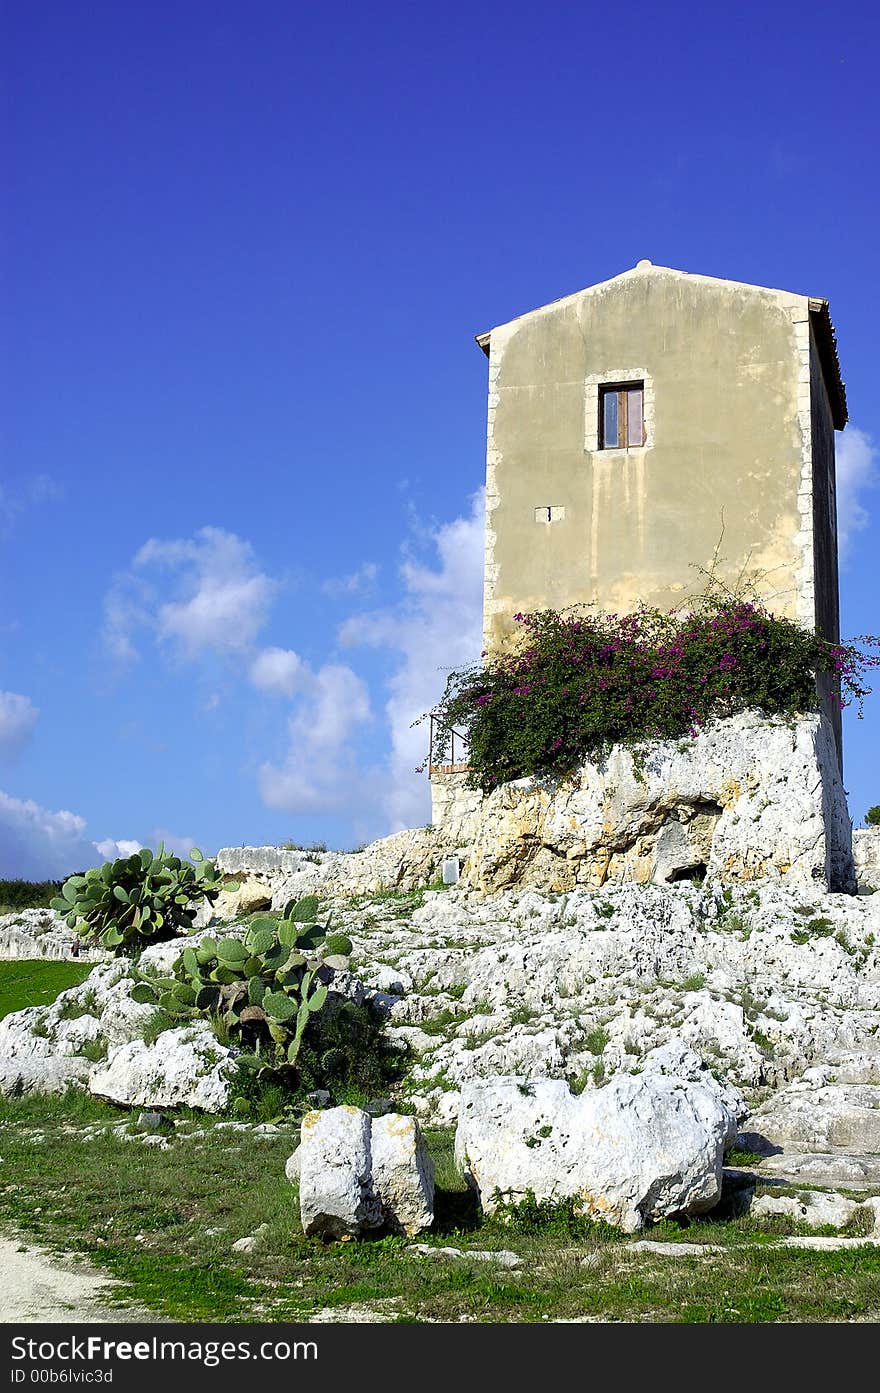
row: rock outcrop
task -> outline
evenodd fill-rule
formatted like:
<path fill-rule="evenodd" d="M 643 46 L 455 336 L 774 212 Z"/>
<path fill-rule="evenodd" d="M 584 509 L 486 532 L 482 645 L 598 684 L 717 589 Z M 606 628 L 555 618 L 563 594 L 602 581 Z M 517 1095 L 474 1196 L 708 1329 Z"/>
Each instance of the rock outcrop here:
<path fill-rule="evenodd" d="M 34 960 L 43 958 L 59 960 L 104 961 L 110 956 L 104 949 L 86 946 L 75 932 L 69 928 L 54 910 L 46 908 L 20 910 L 0 917 L 0 960 Z"/>
<path fill-rule="evenodd" d="M 617 881 L 666 883 L 691 878 L 728 883 L 783 878 L 789 883 L 843 890 L 855 889 L 850 824 L 832 729 L 824 717 L 812 714 L 787 723 L 747 712 L 708 724 L 692 738 L 613 746 L 606 758 L 583 765 L 571 779 L 529 778 L 502 785 L 487 796 L 467 787 L 466 773 L 436 774 L 432 784 L 434 826 L 440 841 L 463 852 L 462 881 L 485 892 L 527 886 L 561 892 L 579 885 L 598 887 Z"/>
<path fill-rule="evenodd" d="M 230 1098 L 230 1065 L 233 1059 L 232 1051 L 219 1043 L 207 1022 L 197 1021 L 189 1025 L 164 1031 L 152 1045 L 136 1039 L 110 1050 L 105 1066 L 92 1073 L 88 1084 L 90 1093 L 116 1103 L 130 1106 L 173 1107 L 185 1106 L 210 1112 L 221 1112 Z"/>

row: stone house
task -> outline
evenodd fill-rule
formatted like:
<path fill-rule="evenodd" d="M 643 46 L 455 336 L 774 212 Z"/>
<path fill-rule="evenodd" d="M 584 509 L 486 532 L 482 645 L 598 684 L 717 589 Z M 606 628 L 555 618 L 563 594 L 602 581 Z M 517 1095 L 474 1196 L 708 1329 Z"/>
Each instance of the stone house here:
<path fill-rule="evenodd" d="M 514 613 L 591 603 L 620 614 L 639 604 L 678 609 L 705 586 L 707 571 L 733 589 L 747 587 L 777 613 L 816 628 L 831 641 L 839 636 L 834 433 L 846 426 L 847 406 L 827 300 L 684 272 L 643 261 L 630 270 L 511 320 L 476 337 L 489 360 L 484 618 L 484 648 L 495 652 L 511 639 Z M 830 689 L 820 692 L 840 749 L 840 709 Z"/>

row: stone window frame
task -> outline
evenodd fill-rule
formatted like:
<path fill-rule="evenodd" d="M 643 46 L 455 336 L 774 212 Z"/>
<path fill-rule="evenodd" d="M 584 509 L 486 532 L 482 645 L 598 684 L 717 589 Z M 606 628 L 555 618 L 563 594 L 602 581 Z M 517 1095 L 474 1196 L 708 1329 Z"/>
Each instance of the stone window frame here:
<path fill-rule="evenodd" d="M 655 401 L 652 377 L 645 367 L 625 367 L 602 373 L 588 375 L 585 379 L 585 428 L 584 447 L 587 454 L 599 453 L 604 458 L 608 457 L 640 455 L 651 449 L 654 442 L 654 411 Z M 606 448 L 600 447 L 600 387 L 613 384 L 623 386 L 629 383 L 643 385 L 643 414 L 644 444 Z"/>

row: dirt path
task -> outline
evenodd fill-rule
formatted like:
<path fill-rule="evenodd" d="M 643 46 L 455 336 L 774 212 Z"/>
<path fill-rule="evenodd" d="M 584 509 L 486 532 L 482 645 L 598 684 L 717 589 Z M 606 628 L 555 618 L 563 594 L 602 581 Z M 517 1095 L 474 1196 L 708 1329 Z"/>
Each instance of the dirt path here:
<path fill-rule="evenodd" d="M 154 1313 L 110 1305 L 107 1300 L 117 1286 L 112 1278 L 73 1258 L 60 1258 L 20 1238 L 0 1236 L 0 1323 L 35 1323 L 39 1322 L 86 1323 L 156 1320 Z"/>

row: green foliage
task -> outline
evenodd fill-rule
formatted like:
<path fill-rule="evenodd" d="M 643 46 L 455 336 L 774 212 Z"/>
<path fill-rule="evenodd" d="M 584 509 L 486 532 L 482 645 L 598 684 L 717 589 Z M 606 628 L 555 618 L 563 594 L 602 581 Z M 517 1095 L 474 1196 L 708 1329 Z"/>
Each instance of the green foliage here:
<path fill-rule="evenodd" d="M 601 1055 L 604 1051 L 609 1041 L 610 1037 L 606 1029 L 601 1025 L 593 1028 L 584 1036 L 584 1044 L 587 1050 L 596 1055 Z"/>
<path fill-rule="evenodd" d="M 244 1048 L 239 1064 L 264 1080 L 268 1075 L 289 1073 L 296 1064 L 305 1032 L 313 1017 L 325 1006 L 334 970 L 346 968 L 351 944 L 344 935 L 328 935 L 326 926 L 309 919 L 318 904 L 316 897 L 290 902 L 280 920 L 270 915 L 252 917 L 243 938 L 206 936 L 183 950 L 166 979 L 142 975 L 132 992 L 134 1000 L 156 1004 L 171 1020 L 180 1021 L 202 1016 L 215 1021 L 229 1041 Z"/>
<path fill-rule="evenodd" d="M 50 904 L 82 938 L 119 954 L 130 953 L 145 941 L 170 938 L 180 931 L 190 929 L 200 900 L 213 901 L 220 889 L 220 876 L 214 864 L 195 849 L 191 853 L 193 863 L 167 852 L 161 843 L 155 855 L 148 848 L 72 877 L 65 881 L 60 895 Z"/>
<path fill-rule="evenodd" d="M 593 1220 L 577 1212 L 575 1199 L 571 1198 L 558 1202 L 547 1199 L 537 1200 L 534 1192 L 530 1191 L 517 1203 L 503 1202 L 498 1205 L 495 1211 L 496 1216 L 516 1233 L 533 1236 L 540 1235 L 579 1241 L 600 1239 L 617 1242 L 623 1238 L 622 1232 L 602 1221 Z"/>
<path fill-rule="evenodd" d="M 453 729 L 463 733 L 469 744 L 470 782 L 488 792 L 500 783 L 530 775 L 568 776 L 587 758 L 600 757 L 615 742 L 687 736 L 713 718 L 755 707 L 768 715 L 788 717 L 817 708 L 816 673 L 828 674 L 840 687 L 843 706 L 868 694 L 863 671 L 880 663 L 880 657 L 848 644 L 834 644 L 737 596 L 706 594 L 684 618 L 645 607 L 623 618 L 586 611 L 553 612 L 514 616 L 521 627 L 521 641 L 511 650 L 450 676 L 436 714 L 433 758 L 441 763 Z M 859 641 L 876 646 L 879 640 L 867 637 Z"/>
<path fill-rule="evenodd" d="M 875 805 L 870 807 L 865 815 L 865 821 L 868 826 L 880 826 L 880 805 Z M 3 899 L 2 886 L 0 883 L 0 899 Z"/>
<path fill-rule="evenodd" d="M 19 879 L 0 879 L 0 913 L 10 913 L 27 908 L 47 908 L 51 906 L 52 899 L 60 893 L 62 881 L 31 882 Z"/>
<path fill-rule="evenodd" d="M 693 992 L 700 991 L 705 985 L 706 979 L 705 974 L 697 972 L 687 977 L 681 984 L 681 992 Z"/>
<path fill-rule="evenodd" d="M 759 1165 L 765 1158 L 759 1153 L 745 1149 L 732 1148 L 724 1156 L 724 1165 L 732 1167 L 748 1167 Z"/>

